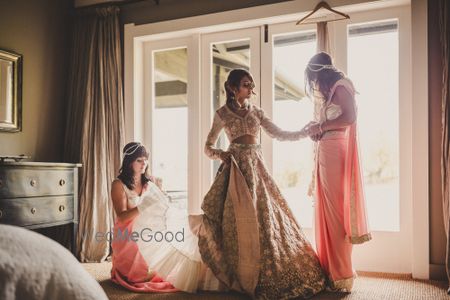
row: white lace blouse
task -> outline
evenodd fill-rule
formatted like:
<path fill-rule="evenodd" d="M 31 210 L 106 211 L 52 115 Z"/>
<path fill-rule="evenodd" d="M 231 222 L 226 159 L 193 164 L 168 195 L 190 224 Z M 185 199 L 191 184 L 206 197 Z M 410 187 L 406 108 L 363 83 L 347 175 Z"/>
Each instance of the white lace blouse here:
<path fill-rule="evenodd" d="M 220 133 L 223 128 L 230 142 L 243 135 L 258 136 L 261 126 L 270 137 L 282 141 L 289 140 L 293 141 L 298 140 L 307 136 L 304 131 L 284 131 L 274 124 L 271 119 L 267 117 L 262 109 L 253 105 L 250 106 L 247 112 L 244 116 L 240 116 L 234 112 L 225 104 L 216 111 L 211 129 L 209 133 L 206 141 L 204 150 L 206 155 L 212 159 L 219 159 L 222 150 L 214 147 Z"/>

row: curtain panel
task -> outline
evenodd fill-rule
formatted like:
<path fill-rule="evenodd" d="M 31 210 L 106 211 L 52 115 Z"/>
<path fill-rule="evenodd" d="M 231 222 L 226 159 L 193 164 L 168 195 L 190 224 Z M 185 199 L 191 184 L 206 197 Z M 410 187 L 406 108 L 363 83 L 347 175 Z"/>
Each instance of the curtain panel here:
<path fill-rule="evenodd" d="M 449 93 L 449 85 L 450 85 L 448 73 L 449 65 L 449 58 L 450 40 L 448 34 L 450 25 L 449 18 L 449 10 L 450 8 L 448 0 L 439 0 L 439 25 L 441 48 L 442 74 L 442 135 L 441 148 L 442 152 L 441 161 L 441 173 L 442 181 L 441 185 L 442 189 L 443 211 L 445 232 L 447 237 L 446 254 L 446 268 L 447 276 L 450 283 L 450 237 L 449 233 L 450 221 L 450 214 L 449 173 L 450 167 L 449 154 L 449 106 L 450 102 Z"/>
<path fill-rule="evenodd" d="M 67 91 L 68 104 L 65 140 L 65 161 L 82 163 L 79 184 L 79 226 L 77 243 L 80 261 L 85 262 L 98 262 L 103 260 L 110 254 L 110 242 L 105 238 L 96 238 L 97 233 L 104 235 L 112 230 L 114 213 L 110 196 L 111 183 L 117 174 L 120 167 L 121 157 L 121 151 L 124 136 L 122 70 L 119 13 L 119 8 L 114 6 L 83 9 L 76 12 L 72 37 L 69 79 Z"/>

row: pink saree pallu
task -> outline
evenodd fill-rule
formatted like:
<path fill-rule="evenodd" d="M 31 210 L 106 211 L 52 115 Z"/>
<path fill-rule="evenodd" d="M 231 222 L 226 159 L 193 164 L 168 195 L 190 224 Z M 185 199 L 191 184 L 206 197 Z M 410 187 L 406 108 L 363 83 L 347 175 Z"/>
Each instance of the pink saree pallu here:
<path fill-rule="evenodd" d="M 233 157 L 230 166 L 222 165 L 209 191 L 205 196 L 202 206 L 204 212 L 198 232 L 200 252 L 203 260 L 218 279 L 230 289 L 245 293 L 257 299 L 286 299 L 298 297 L 309 298 L 325 288 L 325 276 L 321 268 L 317 257 L 296 221 L 283 196 L 265 167 L 261 154 L 260 145 L 231 144 L 229 149 Z"/>
<path fill-rule="evenodd" d="M 112 281 L 134 292 L 173 292 L 178 291 L 171 283 L 167 282 L 152 272 L 139 250 L 137 243 L 132 241 L 122 240 L 116 237 L 119 235 L 118 231 L 120 231 L 120 236 L 127 232 L 131 233 L 133 230 L 133 224 L 135 220 L 133 219 L 126 223 L 116 222 L 114 229 L 114 234 L 115 238 L 112 243 L 113 253 L 112 257 L 113 263 L 113 267 L 111 271 L 111 277 Z"/>
<path fill-rule="evenodd" d="M 359 244 L 370 240 L 371 236 L 368 230 L 365 205 L 363 186 L 359 161 L 356 134 L 356 124 L 352 124 L 346 131 L 327 131 L 317 145 L 315 180 L 315 231 L 317 252 L 322 266 L 328 275 L 332 288 L 352 290 L 354 275 L 351 258 L 353 244 Z"/>

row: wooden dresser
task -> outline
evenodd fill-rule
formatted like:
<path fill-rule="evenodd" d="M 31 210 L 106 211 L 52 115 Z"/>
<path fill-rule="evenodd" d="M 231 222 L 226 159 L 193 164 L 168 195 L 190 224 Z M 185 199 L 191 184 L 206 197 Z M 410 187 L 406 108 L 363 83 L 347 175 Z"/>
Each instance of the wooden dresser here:
<path fill-rule="evenodd" d="M 82 164 L 56 163 L 24 162 L 0 162 L 0 223 L 20 226 L 32 229 L 43 228 L 67 224 L 72 224 L 71 240 L 72 246 L 72 252 L 76 255 L 76 236 L 78 228 L 78 169 Z"/>

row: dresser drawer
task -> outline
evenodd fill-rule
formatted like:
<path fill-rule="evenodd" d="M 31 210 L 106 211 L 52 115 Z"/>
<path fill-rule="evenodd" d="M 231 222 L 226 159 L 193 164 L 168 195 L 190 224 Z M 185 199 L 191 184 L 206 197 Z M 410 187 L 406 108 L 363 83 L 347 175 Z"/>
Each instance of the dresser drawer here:
<path fill-rule="evenodd" d="M 0 168 L 0 198 L 32 197 L 35 196 L 60 195 L 74 194 L 74 188 L 73 184 L 74 180 L 74 173 L 73 169 L 39 169 L 17 168 Z"/>
<path fill-rule="evenodd" d="M 73 196 L 51 196 L 47 197 L 22 198 L 10 199 L 0 199 L 0 223 L 22 226 L 28 226 L 47 223 L 52 223 L 66 221 L 72 221 L 74 218 L 74 201 Z"/>

